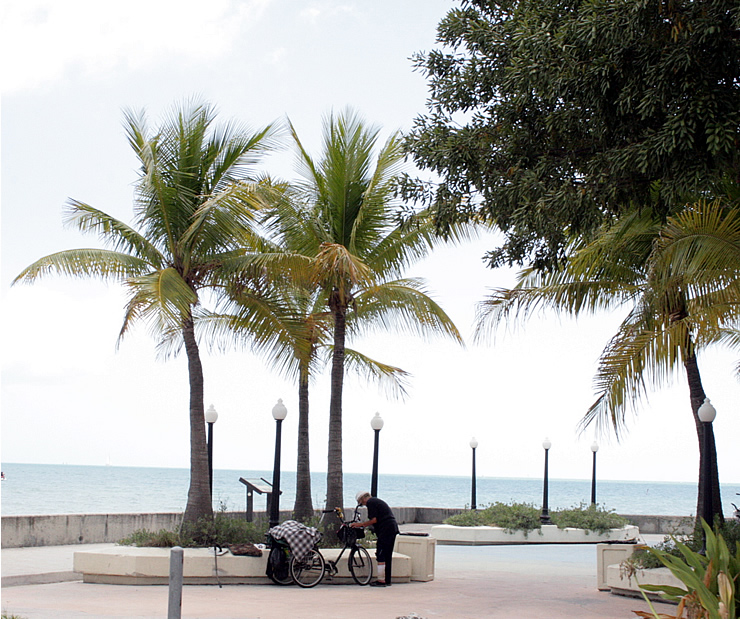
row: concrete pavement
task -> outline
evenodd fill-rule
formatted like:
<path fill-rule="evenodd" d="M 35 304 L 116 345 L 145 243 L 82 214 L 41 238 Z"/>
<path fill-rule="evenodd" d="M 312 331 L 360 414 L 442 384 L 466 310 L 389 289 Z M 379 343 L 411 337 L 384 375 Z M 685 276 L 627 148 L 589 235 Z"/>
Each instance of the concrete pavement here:
<path fill-rule="evenodd" d="M 269 585 L 185 586 L 183 595 L 182 619 L 388 619 L 406 618 L 441 619 L 520 618 L 527 619 L 554 618 L 585 619 L 634 617 L 633 610 L 649 610 L 644 600 L 620 597 L 596 589 L 596 550 L 593 545 L 455 546 L 440 546 L 436 550 L 436 576 L 434 581 L 399 584 L 389 588 L 320 585 L 313 589 Z M 79 619 L 83 618 L 160 619 L 167 616 L 168 590 L 166 586 L 131 586 L 83 584 L 71 570 L 74 550 L 111 546 L 97 545 L 2 549 L 2 611 L 27 619 Z M 658 611 L 669 612 L 676 607 L 658 604 Z"/>

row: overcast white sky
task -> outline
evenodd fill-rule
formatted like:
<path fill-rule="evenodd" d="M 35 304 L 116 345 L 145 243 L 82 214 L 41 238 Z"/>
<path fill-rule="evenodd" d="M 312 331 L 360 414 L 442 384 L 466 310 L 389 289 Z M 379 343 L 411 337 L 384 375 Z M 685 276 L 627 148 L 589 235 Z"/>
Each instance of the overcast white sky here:
<path fill-rule="evenodd" d="M 165 362 L 155 359 L 154 342 L 142 326 L 115 349 L 124 300 L 121 289 L 89 281 L 50 279 L 36 285 L 9 287 L 14 275 L 39 257 L 63 249 L 96 245 L 95 239 L 61 227 L 62 206 L 72 196 L 130 222 L 136 162 L 122 131 L 122 107 L 147 108 L 153 121 L 173 103 L 196 94 L 218 106 L 222 120 L 235 118 L 257 127 L 289 115 L 309 149 L 317 149 L 322 113 L 350 105 L 387 130 L 410 129 L 414 117 L 423 112 L 427 94 L 423 76 L 412 71 L 410 54 L 433 47 L 436 24 L 454 2 L 437 0 L 355 2 L 276 0 L 131 0 L 123 4 L 84 0 L 5 0 L 2 7 L 2 336 L 2 462 L 188 467 L 187 369 L 183 358 Z M 371 418 L 377 410 L 386 422 L 381 434 L 380 473 L 468 475 L 471 436 L 478 438 L 478 473 L 490 477 L 540 477 L 543 438 L 551 438 L 550 469 L 555 478 L 589 478 L 593 434 L 576 435 L 576 424 L 594 398 L 591 383 L 598 355 L 622 317 L 618 314 L 573 322 L 546 315 L 514 333 L 502 333 L 491 346 L 475 346 L 470 339 L 475 308 L 489 287 L 511 285 L 513 271 L 486 269 L 480 259 L 493 240 L 485 238 L 464 248 L 444 249 L 416 268 L 467 337 L 468 347 L 389 336 L 355 344 L 365 352 L 413 373 L 410 397 L 404 402 L 390 401 L 350 377 L 346 383 L 344 405 L 344 467 L 346 472 L 369 472 L 372 455 Z M 215 468 L 270 470 L 275 431 L 270 409 L 280 397 L 290 410 L 283 426 L 283 468 L 294 470 L 298 391 L 249 354 L 204 355 L 206 403 L 217 407 Z M 697 477 L 698 451 L 685 383 L 680 379 L 644 404 L 621 443 L 600 437 L 599 476 L 606 479 L 693 481 Z M 735 359 L 720 350 L 700 357 L 705 389 L 718 410 L 716 428 L 721 481 L 738 483 L 738 384 L 731 373 Z M 325 472 L 329 393 L 327 377 L 319 378 L 311 393 L 312 470 Z M 287 153 L 272 158 L 265 166 L 274 175 L 290 176 L 292 157 Z"/>

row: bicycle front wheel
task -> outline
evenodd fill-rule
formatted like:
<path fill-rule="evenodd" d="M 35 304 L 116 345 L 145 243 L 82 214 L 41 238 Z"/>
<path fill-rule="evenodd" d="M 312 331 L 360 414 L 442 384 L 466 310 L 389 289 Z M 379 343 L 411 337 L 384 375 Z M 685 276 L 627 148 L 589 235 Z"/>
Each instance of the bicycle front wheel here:
<path fill-rule="evenodd" d="M 356 546 L 351 551 L 349 557 L 349 568 L 352 576 L 356 583 L 360 585 L 367 585 L 372 578 L 372 561 L 369 553 L 364 547 Z"/>
<path fill-rule="evenodd" d="M 300 561 L 293 557 L 290 564 L 291 575 L 295 583 L 302 587 L 308 588 L 316 585 L 322 580 L 325 570 L 325 562 L 321 553 L 312 548 Z"/>

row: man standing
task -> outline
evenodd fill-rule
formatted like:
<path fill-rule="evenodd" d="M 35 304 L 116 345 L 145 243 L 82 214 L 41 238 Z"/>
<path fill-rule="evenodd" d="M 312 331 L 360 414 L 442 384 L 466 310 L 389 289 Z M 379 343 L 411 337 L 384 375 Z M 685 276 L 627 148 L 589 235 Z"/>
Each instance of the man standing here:
<path fill-rule="evenodd" d="M 378 579 L 370 585 L 380 587 L 391 586 L 392 555 L 396 537 L 399 531 L 397 522 L 388 504 L 379 498 L 374 497 L 368 492 L 362 491 L 356 494 L 356 499 L 359 504 L 367 507 L 368 515 L 368 520 L 364 522 L 351 523 L 351 527 L 360 527 L 373 526 L 377 539 L 376 553 L 378 565 Z"/>

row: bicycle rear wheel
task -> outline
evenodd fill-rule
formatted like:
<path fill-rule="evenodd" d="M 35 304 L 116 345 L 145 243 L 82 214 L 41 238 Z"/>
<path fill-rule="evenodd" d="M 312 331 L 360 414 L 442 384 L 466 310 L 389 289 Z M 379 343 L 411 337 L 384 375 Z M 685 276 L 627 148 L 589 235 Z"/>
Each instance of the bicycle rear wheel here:
<path fill-rule="evenodd" d="M 325 570 L 325 562 L 321 553 L 312 548 L 300 561 L 296 560 L 295 556 L 291 559 L 290 570 L 293 581 L 300 586 L 307 588 L 315 586 L 322 580 Z"/>
<path fill-rule="evenodd" d="M 364 547 L 356 546 L 351 550 L 348 561 L 351 574 L 356 583 L 360 585 L 367 585 L 372 578 L 372 561 L 368 551 Z"/>

